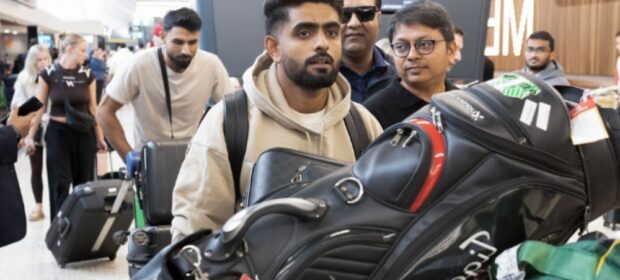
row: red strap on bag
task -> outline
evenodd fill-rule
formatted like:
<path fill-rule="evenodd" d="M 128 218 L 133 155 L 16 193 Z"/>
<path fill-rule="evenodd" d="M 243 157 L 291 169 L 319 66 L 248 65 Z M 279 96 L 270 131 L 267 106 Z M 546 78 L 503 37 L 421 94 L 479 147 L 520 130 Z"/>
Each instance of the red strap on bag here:
<path fill-rule="evenodd" d="M 433 190 L 443 170 L 445 158 L 445 140 L 435 125 L 424 119 L 413 119 L 408 122 L 421 128 L 431 138 L 432 152 L 432 156 L 431 165 L 427 176 L 418 195 L 409 208 L 411 212 L 416 212 L 424 203 Z"/>

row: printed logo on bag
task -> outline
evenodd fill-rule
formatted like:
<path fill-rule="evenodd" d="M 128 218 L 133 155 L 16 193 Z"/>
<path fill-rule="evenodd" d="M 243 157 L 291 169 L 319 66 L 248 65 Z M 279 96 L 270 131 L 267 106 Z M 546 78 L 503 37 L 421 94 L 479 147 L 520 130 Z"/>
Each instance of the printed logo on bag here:
<path fill-rule="evenodd" d="M 497 248 L 488 243 L 491 241 L 489 232 L 485 231 L 481 231 L 476 233 L 460 244 L 458 248 L 464 251 L 468 250 L 469 255 L 476 257 L 476 259 L 465 266 L 463 270 L 463 274 L 451 279 L 453 280 L 465 280 L 477 276 L 480 270 L 486 262 L 490 260 L 491 257 L 497 253 Z"/>
<path fill-rule="evenodd" d="M 455 94 L 451 93 L 448 94 L 460 103 L 460 104 L 464 106 L 469 113 L 470 117 L 473 121 L 477 121 L 485 119 L 484 115 L 482 115 L 480 111 L 475 108 L 474 107 L 474 106 L 467 101 L 461 97 Z"/>
<path fill-rule="evenodd" d="M 519 75 L 515 74 L 505 74 L 497 78 L 489 81 L 486 83 L 500 92 L 505 96 L 522 100 L 532 95 L 537 95 L 542 91 L 534 83 Z"/>

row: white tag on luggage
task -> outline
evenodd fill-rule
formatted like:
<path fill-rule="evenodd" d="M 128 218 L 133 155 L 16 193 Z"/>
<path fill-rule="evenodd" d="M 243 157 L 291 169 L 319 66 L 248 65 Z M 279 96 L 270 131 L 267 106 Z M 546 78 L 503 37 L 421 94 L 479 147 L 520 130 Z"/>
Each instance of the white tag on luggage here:
<path fill-rule="evenodd" d="M 591 97 L 579 104 L 569 112 L 570 117 L 571 135 L 571 139 L 574 145 L 578 145 L 592 143 L 609 137 L 595 102 Z"/>

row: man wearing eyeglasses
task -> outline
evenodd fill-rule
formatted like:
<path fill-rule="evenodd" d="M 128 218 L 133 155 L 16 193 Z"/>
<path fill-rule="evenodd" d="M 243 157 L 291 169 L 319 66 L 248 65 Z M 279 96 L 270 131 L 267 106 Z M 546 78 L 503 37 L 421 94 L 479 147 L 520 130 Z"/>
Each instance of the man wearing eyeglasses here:
<path fill-rule="evenodd" d="M 457 47 L 454 41 L 454 32 L 452 23 L 446 11 L 440 4 L 424 1 L 418 1 L 401 9 L 394 14 L 389 27 L 389 37 L 394 57 L 394 62 L 399 76 L 392 79 L 388 87 L 378 92 L 371 98 L 365 101 L 364 105 L 377 119 L 384 129 L 393 124 L 401 121 L 428 103 L 434 94 L 456 89 L 446 78 L 446 73 Z"/>
<path fill-rule="evenodd" d="M 526 46 L 525 57 L 526 67 L 521 71 L 533 74 L 551 86 L 558 85 L 571 85 L 564 76 L 563 69 L 559 63 L 553 59 L 554 49 L 554 38 L 547 31 L 539 31 L 531 34 L 528 38 Z"/>
<path fill-rule="evenodd" d="M 396 76 L 396 71 L 393 67 L 393 63 L 390 57 L 375 45 L 379 31 L 382 0 L 344 0 L 344 7 L 342 25 L 343 30 L 342 39 L 342 62 L 340 71 L 350 83 L 352 90 L 352 100 L 361 103 L 378 91 L 386 87 L 392 77 Z"/>

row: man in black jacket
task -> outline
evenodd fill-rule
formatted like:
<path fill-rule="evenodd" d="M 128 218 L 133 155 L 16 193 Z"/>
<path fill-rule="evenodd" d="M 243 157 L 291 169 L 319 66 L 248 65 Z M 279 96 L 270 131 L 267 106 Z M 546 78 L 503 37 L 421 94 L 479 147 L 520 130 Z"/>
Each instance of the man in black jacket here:
<path fill-rule="evenodd" d="M 343 28 L 342 35 L 342 60 L 340 70 L 350 84 L 352 93 L 351 98 L 353 101 L 361 103 L 388 85 L 392 77 L 396 77 L 396 71 L 393 64 L 392 58 L 375 45 L 379 32 L 382 0 L 344 0 L 344 16 L 341 24 Z"/>
<path fill-rule="evenodd" d="M 0 247 L 4 246 L 22 239 L 26 233 L 26 219 L 24 207 L 14 165 L 17 160 L 17 151 L 20 140 L 23 136 L 27 135 L 34 113 L 22 117 L 18 115 L 14 109 L 9 118 L 7 126 L 0 127 Z"/>
<path fill-rule="evenodd" d="M 384 129 L 393 124 L 401 121 L 428 103 L 433 95 L 451 90 L 456 88 L 446 79 L 446 72 L 457 49 L 454 39 L 454 32 L 453 25 L 446 10 L 439 4 L 428 1 L 418 1 L 397 11 L 392 18 L 389 29 L 389 37 L 398 74 L 385 89 L 378 92 L 372 97 L 364 102 L 364 106 L 376 117 Z"/>

